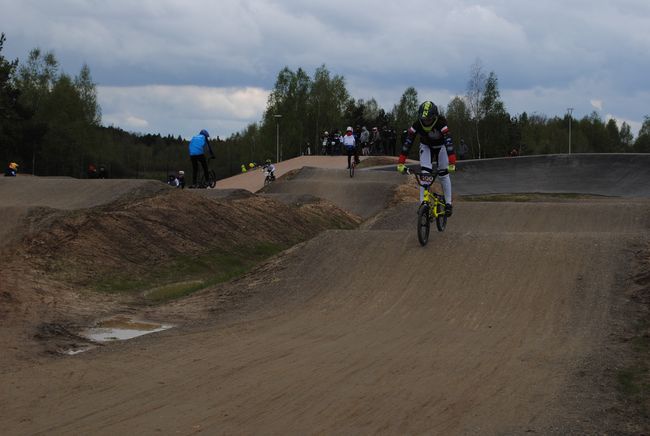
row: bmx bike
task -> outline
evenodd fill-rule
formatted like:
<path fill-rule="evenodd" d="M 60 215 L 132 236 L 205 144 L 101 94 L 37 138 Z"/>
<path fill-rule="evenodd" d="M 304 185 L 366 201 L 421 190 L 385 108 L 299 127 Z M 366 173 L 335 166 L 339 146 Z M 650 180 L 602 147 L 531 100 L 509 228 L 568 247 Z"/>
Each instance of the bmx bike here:
<path fill-rule="evenodd" d="M 356 153 L 357 153 L 355 148 L 347 149 L 347 153 L 350 164 L 349 165 L 349 175 L 352 179 L 354 177 L 356 166 L 358 165 L 357 160 L 358 158 Z"/>
<path fill-rule="evenodd" d="M 265 171 L 265 175 L 264 186 L 266 186 L 272 183 L 275 179 L 275 178 L 271 172 L 269 171 Z"/>
<path fill-rule="evenodd" d="M 354 156 L 352 156 L 349 168 L 349 175 L 352 179 L 354 176 L 356 166 L 357 165 L 355 161 Z"/>
<path fill-rule="evenodd" d="M 275 179 L 274 170 L 266 166 L 263 167 L 265 176 L 264 182 L 264 186 L 266 186 L 272 183 Z"/>
<path fill-rule="evenodd" d="M 447 222 L 446 203 L 444 195 L 431 191 L 431 187 L 436 179 L 436 173 L 424 173 L 414 173 L 418 185 L 424 188 L 424 198 L 418 209 L 417 233 L 419 242 L 423 247 L 428 243 L 431 224 L 435 219 L 437 229 L 441 232 L 445 230 Z M 410 170 L 406 172 L 410 175 Z"/>

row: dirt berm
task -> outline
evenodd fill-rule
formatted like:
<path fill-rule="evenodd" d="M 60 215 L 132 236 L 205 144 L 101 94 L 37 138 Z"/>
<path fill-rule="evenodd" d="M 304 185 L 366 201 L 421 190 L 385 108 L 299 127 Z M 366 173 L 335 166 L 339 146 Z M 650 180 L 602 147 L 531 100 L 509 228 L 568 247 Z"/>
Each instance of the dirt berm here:
<path fill-rule="evenodd" d="M 315 203 L 293 201 L 306 194 L 324 196 L 332 212 L 345 208 L 354 215 L 341 214 L 341 222 L 354 222 L 353 215 L 366 218 L 360 229 L 313 231 L 316 236 L 285 250 L 243 276 L 164 305 L 124 306 L 132 313 L 163 322 L 177 323 L 176 329 L 102 347 L 74 356 L 36 356 L 18 359 L 0 372 L 0 421 L 6 434 L 186 434 L 200 432 L 215 434 L 644 434 L 650 430 L 644 408 L 616 387 L 618 371 L 635 362 L 628 343 L 634 333 L 631 321 L 647 315 L 646 304 L 650 293 L 650 201 L 641 190 L 631 199 L 625 177 L 648 183 L 649 174 L 610 172 L 613 156 L 604 156 L 580 177 L 610 181 L 607 193 L 573 190 L 571 195 L 541 195 L 553 191 L 553 181 L 545 180 L 545 190 L 508 190 L 504 192 L 539 192 L 530 196 L 457 199 L 446 231 L 433 234 L 426 248 L 417 244 L 414 189 L 389 185 L 413 180 L 380 173 L 380 177 L 360 171 L 352 180 L 341 170 L 307 169 L 272 186 L 269 197 L 240 195 L 268 214 L 280 214 Z M 165 223 L 153 210 L 173 208 L 190 197 L 215 202 L 214 214 L 238 199 L 204 199 L 197 195 L 177 192 L 112 204 L 95 218 L 131 216 L 133 238 Z M 47 235 L 20 240 L 20 250 L 51 248 L 54 240 L 72 247 L 85 230 L 74 214 L 64 214 L 63 227 L 47 227 Z M 489 180 L 496 172 L 488 163 L 466 164 L 457 177 L 464 194 L 482 194 L 483 186 L 471 187 L 471 180 Z M 520 159 L 491 160 L 504 179 L 511 168 L 514 184 Z M 542 158 L 528 169 L 542 176 L 547 162 Z M 128 247 L 129 241 L 119 238 L 105 255 Z M 80 293 L 70 277 L 54 278 Z M 165 206 L 147 204 L 158 198 L 174 199 Z M 82 292 L 79 300 L 100 299 L 95 293 Z M 141 262 L 137 243 L 127 252 Z M 70 229 L 67 239 L 58 237 L 60 228 Z M 257 219 L 245 235 L 257 233 Z M 165 232 L 156 241 L 177 237 Z M 565 193 L 566 180 L 555 188 Z M 276 222 L 264 229 L 273 235 Z M 44 220 L 28 219 L 40 228 Z"/>

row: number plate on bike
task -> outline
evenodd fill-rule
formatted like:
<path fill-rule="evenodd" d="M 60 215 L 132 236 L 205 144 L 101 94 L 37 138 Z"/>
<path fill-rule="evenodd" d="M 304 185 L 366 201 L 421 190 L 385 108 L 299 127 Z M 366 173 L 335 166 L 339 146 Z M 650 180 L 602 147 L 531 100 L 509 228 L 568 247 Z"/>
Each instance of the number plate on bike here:
<path fill-rule="evenodd" d="M 435 176 L 431 174 L 425 173 L 423 173 L 419 175 L 421 183 L 426 184 L 431 184 L 434 182 L 435 178 Z"/>

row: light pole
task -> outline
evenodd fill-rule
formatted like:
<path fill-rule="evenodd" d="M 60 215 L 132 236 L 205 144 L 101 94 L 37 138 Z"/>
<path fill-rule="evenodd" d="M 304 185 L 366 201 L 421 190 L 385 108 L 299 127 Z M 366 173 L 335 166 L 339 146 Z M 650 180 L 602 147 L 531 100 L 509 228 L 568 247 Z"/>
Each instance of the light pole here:
<path fill-rule="evenodd" d="M 570 107 L 566 109 L 569 114 L 569 154 L 571 154 L 571 118 L 573 118 L 571 115 L 572 111 L 573 113 L 573 109 L 574 108 Z"/>
<path fill-rule="evenodd" d="M 279 154 L 279 119 L 283 116 L 279 114 L 275 114 L 274 116 L 276 120 L 276 163 L 278 163 L 280 159 Z"/>

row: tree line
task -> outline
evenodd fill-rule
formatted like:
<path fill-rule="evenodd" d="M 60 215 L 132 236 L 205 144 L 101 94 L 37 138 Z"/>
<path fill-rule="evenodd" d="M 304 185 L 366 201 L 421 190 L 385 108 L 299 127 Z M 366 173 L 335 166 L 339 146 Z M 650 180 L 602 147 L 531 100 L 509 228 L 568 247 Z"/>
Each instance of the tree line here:
<path fill-rule="evenodd" d="M 6 37 L 0 34 L 0 158 L 4 164 L 15 160 L 20 166 L 20 172 L 38 175 L 85 177 L 88 165 L 105 166 L 110 177 L 164 178 L 171 172 L 188 168 L 187 141 L 179 136 L 131 133 L 114 126 L 102 126 L 96 88 L 88 65 L 83 65 L 74 77 L 60 71 L 55 54 L 37 49 L 31 50 L 24 62 L 6 59 L 2 53 Z M 308 153 L 319 154 L 322 133 L 351 126 L 388 127 L 396 131 L 397 151 L 401 147 L 399 133 L 416 119 L 420 98 L 415 87 L 408 87 L 389 111 L 381 108 L 375 99 L 354 99 L 347 90 L 345 77 L 331 73 L 325 65 L 320 65 L 311 77 L 302 67 L 294 71 L 286 67 L 279 72 L 261 120 L 223 140 L 211 140 L 218 159 L 212 161 L 219 179 L 240 172 L 241 164 L 279 158 L 283 160 Z M 455 144 L 462 138 L 468 148 L 466 158 L 505 157 L 513 148 L 520 154 L 567 153 L 570 128 L 572 152 L 650 152 L 650 117 L 646 116 L 639 134 L 634 138 L 629 125 L 624 122 L 619 127 L 615 119 L 603 121 L 596 112 L 577 120 L 570 114 L 552 117 L 535 113 L 509 114 L 500 96 L 497 73 L 485 72 L 479 59 L 471 67 L 465 94 L 456 96 L 445 106 L 438 102 L 439 110 L 446 115 Z M 412 147 L 412 153 L 417 153 L 417 147 Z"/>

